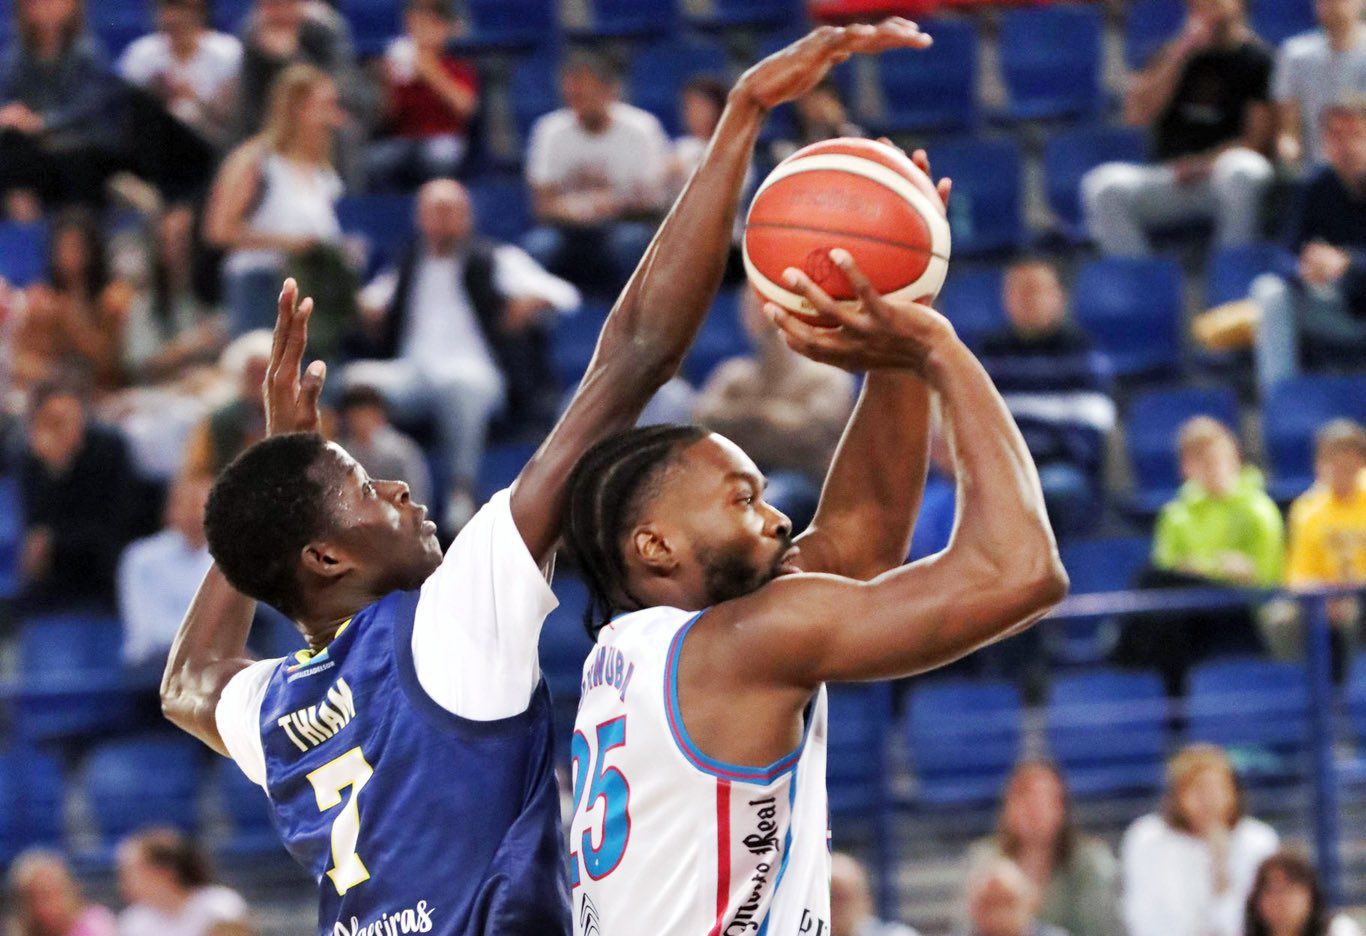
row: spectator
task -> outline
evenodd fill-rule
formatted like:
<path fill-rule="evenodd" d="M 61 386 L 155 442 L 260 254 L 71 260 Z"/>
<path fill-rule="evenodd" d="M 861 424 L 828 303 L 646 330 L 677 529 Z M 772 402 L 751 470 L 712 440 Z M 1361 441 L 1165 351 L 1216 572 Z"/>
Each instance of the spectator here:
<path fill-rule="evenodd" d="M 700 392 L 693 415 L 699 423 L 738 442 L 769 477 L 765 499 L 792 518 L 794 531 L 803 529 L 813 515 L 823 479 L 854 404 L 855 386 L 851 375 L 800 356 L 787 347 L 780 333 L 766 318 L 756 293 L 744 289 L 740 313 L 755 354 L 728 359 L 716 368 Z"/>
<path fill-rule="evenodd" d="M 1295 269 L 1258 276 L 1250 291 L 1261 312 L 1256 341 L 1257 379 L 1264 395 L 1279 381 L 1297 374 L 1302 363 L 1315 367 L 1334 364 L 1357 366 L 1366 352 L 1366 95 L 1355 95 L 1333 105 L 1321 115 L 1323 156 L 1327 164 L 1308 177 L 1288 217 L 1283 236 L 1284 245 L 1299 258 Z"/>
<path fill-rule="evenodd" d="M 119 888 L 128 906 L 119 916 L 118 936 L 207 936 L 216 924 L 226 922 L 246 922 L 249 910 L 242 897 L 229 888 L 214 883 L 207 859 L 197 846 L 174 829 L 145 831 L 120 843 L 116 858 Z"/>
<path fill-rule="evenodd" d="M 111 88 L 109 65 L 99 43 L 85 31 L 81 0 L 16 0 L 13 39 L 0 57 L 0 194 L 19 188 L 39 192 L 48 203 L 100 201 L 102 181 L 109 170 L 117 133 L 109 105 Z"/>
<path fill-rule="evenodd" d="M 344 392 L 338 407 L 340 435 L 338 441 L 362 466 L 371 477 L 405 482 L 409 485 L 411 498 L 421 504 L 431 504 L 432 489 L 429 471 L 422 451 L 417 444 L 390 424 L 386 404 L 379 392 L 370 387 L 355 384 Z"/>
<path fill-rule="evenodd" d="M 168 112 L 219 147 L 228 144 L 235 120 L 235 95 L 243 54 L 238 38 L 208 29 L 205 0 L 157 0 L 157 32 L 134 41 L 124 52 L 118 63 L 118 73 L 129 83 L 147 91 L 159 100 Z"/>
<path fill-rule="evenodd" d="M 1092 526 L 1102 499 L 1107 438 L 1115 423 L 1116 410 L 1111 392 L 1111 373 L 1107 361 L 1094 349 L 1089 337 L 1067 319 L 1067 296 L 1052 265 L 1042 260 L 1028 259 L 1014 262 L 1005 274 L 1003 299 L 1009 326 L 983 340 L 979 353 L 1021 430 L 1037 465 L 1050 518 L 1061 535 L 1080 533 Z"/>
<path fill-rule="evenodd" d="M 1243 936 L 1244 909 L 1259 865 L 1278 848 L 1278 836 L 1268 825 L 1245 815 L 1242 791 L 1228 756 L 1216 746 L 1197 744 L 1186 747 L 1168 765 L 1166 794 L 1161 812 L 1139 818 L 1126 830 L 1121 847 L 1124 914 L 1130 936 Z"/>
<path fill-rule="evenodd" d="M 1125 100 L 1125 118 L 1131 124 L 1151 127 L 1155 165 L 1111 163 L 1094 168 L 1083 178 L 1082 192 L 1088 229 L 1104 254 L 1138 256 L 1149 253 L 1148 228 L 1213 218 L 1219 245 L 1245 244 L 1258 238 L 1263 201 L 1273 179 L 1273 168 L 1265 155 L 1272 138 L 1272 115 L 1268 100 L 1272 56 L 1247 25 L 1246 0 L 1187 0 L 1188 16 L 1183 32 L 1159 51 L 1145 69 L 1131 79 Z"/>
<path fill-rule="evenodd" d="M 1074 826 L 1069 793 L 1059 770 L 1047 761 L 1029 760 L 1018 765 L 1007 782 L 995 834 L 973 844 L 969 853 L 969 867 L 975 869 L 1005 857 L 1016 863 L 1042 895 L 1038 916 L 1041 921 L 1061 928 L 1071 936 L 1118 936 L 1121 932 L 1118 911 L 1118 863 L 1106 843 L 1083 834 Z"/>
<path fill-rule="evenodd" d="M 174 206 L 161 213 L 154 221 L 150 239 L 147 281 L 131 302 L 123 329 L 122 361 L 125 372 L 136 382 L 156 382 L 175 379 L 187 366 L 213 361 L 226 343 L 226 333 L 221 316 L 199 298 L 193 288 L 193 259 L 191 255 L 194 215 L 189 206 Z"/>
<path fill-rule="evenodd" d="M 48 248 L 47 283 L 30 287 L 26 292 L 27 310 L 16 338 L 15 377 L 23 386 L 46 378 L 63 365 L 92 375 L 99 390 L 113 389 L 121 383 L 120 339 L 123 318 L 132 294 L 126 283 L 113 281 L 110 275 L 102 233 L 93 213 L 73 207 L 59 216 L 53 225 Z"/>
<path fill-rule="evenodd" d="M 794 103 L 793 124 L 794 138 L 776 141 L 772 147 L 771 154 L 775 162 L 786 158 L 803 146 L 840 137 L 865 137 L 864 129 L 849 119 L 846 108 L 838 87 L 831 79 L 827 78 Z"/>
<path fill-rule="evenodd" d="M 239 337 L 226 348 L 220 358 L 220 370 L 235 386 L 234 396 L 214 410 L 195 430 L 187 447 L 185 470 L 187 474 L 212 482 L 236 455 L 265 436 L 265 418 L 262 388 L 272 343 L 271 331 L 258 330 Z"/>
<path fill-rule="evenodd" d="M 129 493 L 133 480 L 125 445 L 118 432 L 90 422 L 85 396 L 73 383 L 54 380 L 41 384 L 31 393 L 26 450 L 21 458 L 20 478 L 24 515 L 24 533 L 20 556 L 21 600 L 25 610 L 114 609 L 114 576 L 119 554 L 130 537 Z"/>
<path fill-rule="evenodd" d="M 1362 929 L 1347 915 L 1331 915 L 1313 866 L 1306 858 L 1294 851 L 1284 850 L 1272 855 L 1261 864 L 1247 902 L 1245 936 L 1362 936 Z"/>
<path fill-rule="evenodd" d="M 455 176 L 468 152 L 469 128 L 479 106 L 478 73 L 470 63 L 449 53 L 446 48 L 459 31 L 448 0 L 406 0 L 404 19 L 406 35 L 392 40 L 383 59 L 385 91 L 384 138 L 371 144 L 367 156 L 369 181 L 375 188 L 409 190 L 437 176 Z"/>
<path fill-rule="evenodd" d="M 132 542 L 124 551 L 118 565 L 117 582 L 120 614 L 124 627 L 123 659 L 125 666 L 158 682 L 171 644 L 199 586 L 212 564 L 204 536 L 203 519 L 210 484 L 203 478 L 186 477 L 174 484 L 167 499 L 164 529 L 158 534 Z"/>
<path fill-rule="evenodd" d="M 333 80 L 313 66 L 297 65 L 283 72 L 271 92 L 270 117 L 263 131 L 231 153 L 214 184 L 205 219 L 206 239 L 229 253 L 224 268 L 229 333 L 239 335 L 254 328 L 271 328 L 281 284 L 288 272 L 300 279 L 300 293 L 314 297 L 317 314 L 310 319 L 310 345 L 318 357 L 334 358 L 354 308 L 354 293 L 344 285 L 353 279 L 339 248 L 341 232 L 334 206 L 343 188 L 332 162 L 333 133 L 344 119 Z"/>
<path fill-rule="evenodd" d="M 1277 112 L 1277 155 L 1285 164 L 1313 169 L 1321 164 L 1323 157 L 1320 151 L 1321 115 L 1326 108 L 1349 93 L 1366 93 L 1366 24 L 1362 23 L 1366 0 L 1316 0 L 1320 29 L 1289 38 L 1283 44 L 1277 54 L 1272 84 Z"/>
<path fill-rule="evenodd" d="M 86 902 L 65 860 L 58 853 L 31 849 L 15 858 L 9 870 L 8 881 L 13 907 L 13 914 L 5 931 L 10 936 L 115 936 L 115 921 L 113 915 L 106 907 Z"/>
<path fill-rule="evenodd" d="M 675 196 L 681 192 L 699 164 L 717 126 L 729 92 L 728 85 L 719 79 L 711 76 L 696 76 L 689 80 L 682 89 L 680 110 L 685 133 L 673 142 L 669 173 L 669 190 Z"/>
<path fill-rule="evenodd" d="M 535 422 L 555 407 L 543 318 L 552 310 L 570 311 L 579 305 L 579 295 L 571 285 L 547 273 L 518 247 L 490 242 L 476 235 L 468 193 L 454 180 L 435 180 L 422 187 L 417 206 L 418 241 L 409 248 L 396 270 L 387 271 L 367 287 L 360 301 L 371 330 L 370 360 L 356 362 L 347 369 L 345 383 L 376 387 L 397 414 L 427 413 L 437 421 L 438 441 L 446 461 L 447 527 L 455 530 L 473 513 L 473 486 L 482 459 L 489 422 L 505 403 L 516 416 Z"/>
<path fill-rule="evenodd" d="M 968 936 L 1068 936 L 1065 932 L 1037 920 L 1036 913 L 1039 902 L 1038 890 L 1017 864 L 1007 858 L 997 858 L 978 868 L 970 876 L 967 889 Z"/>
<path fill-rule="evenodd" d="M 668 139 L 655 116 L 620 101 L 620 79 L 613 65 L 601 56 L 581 52 L 570 57 L 560 79 L 566 107 L 538 118 L 532 129 L 527 159 L 527 176 L 539 225 L 525 236 L 525 247 L 546 269 L 575 278 L 577 283 L 611 292 L 625 282 L 647 247 L 662 209 L 668 181 Z"/>
<path fill-rule="evenodd" d="M 830 936 L 916 936 L 915 931 L 898 923 L 889 923 L 877 919 L 874 913 L 873 901 L 866 870 L 854 857 L 844 853 L 834 853 L 831 858 L 830 900 L 831 904 Z"/>
<path fill-rule="evenodd" d="M 249 922 L 237 921 L 224 921 L 215 924 L 208 932 L 208 936 L 259 936 L 258 931 Z"/>

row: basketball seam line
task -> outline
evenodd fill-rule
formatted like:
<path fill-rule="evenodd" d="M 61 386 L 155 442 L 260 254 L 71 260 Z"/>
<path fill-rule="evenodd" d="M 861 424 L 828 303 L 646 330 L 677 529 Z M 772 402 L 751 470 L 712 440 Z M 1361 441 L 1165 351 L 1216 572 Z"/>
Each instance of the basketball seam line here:
<path fill-rule="evenodd" d="M 946 261 L 950 259 L 921 246 L 892 240 L 885 238 L 851 231 L 813 227 L 790 223 L 762 222 L 745 223 L 745 230 L 767 228 L 781 230 L 794 230 L 811 233 L 851 237 L 895 247 L 936 257 Z"/>

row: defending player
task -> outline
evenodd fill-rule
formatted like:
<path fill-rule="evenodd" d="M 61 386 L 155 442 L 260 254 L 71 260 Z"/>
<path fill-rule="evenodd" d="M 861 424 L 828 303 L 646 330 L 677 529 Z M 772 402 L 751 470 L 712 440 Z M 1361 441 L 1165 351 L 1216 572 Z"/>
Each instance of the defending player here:
<path fill-rule="evenodd" d="M 917 374 L 939 394 L 955 443 L 960 510 L 953 538 L 944 553 L 864 582 L 844 574 L 837 560 L 887 523 L 903 534 L 900 500 L 861 528 L 826 524 L 830 496 L 845 496 L 861 421 L 894 421 L 899 413 L 856 412 L 826 484 L 813 528 L 793 541 L 788 519 L 763 501 L 764 481 L 751 460 L 730 441 L 694 426 L 636 429 L 594 446 L 571 476 L 565 538 L 587 574 L 598 644 L 586 663 L 573 747 L 575 814 L 569 830 L 575 926 L 581 936 L 692 936 L 766 933 L 775 936 L 826 936 L 829 932 L 829 863 L 825 788 L 826 682 L 898 678 L 935 668 L 1031 624 L 1067 590 L 1032 461 L 1016 426 L 984 371 L 944 318 L 928 307 L 879 297 L 844 250 L 830 255 L 859 290 L 858 310 L 844 312 L 802 274 L 788 270 L 788 283 L 842 325 L 819 329 L 771 304 L 765 307 L 793 348 L 818 361 L 870 372 L 869 383 L 897 374 Z M 881 467 L 902 488 L 917 484 L 924 465 Z"/>
<path fill-rule="evenodd" d="M 539 627 L 555 602 L 543 575 L 556 543 L 570 468 L 589 445 L 632 424 L 655 390 L 676 371 L 715 294 L 750 153 L 766 110 L 806 92 L 849 54 L 929 44 L 911 23 L 895 19 L 881 25 L 821 30 L 747 71 L 734 89 L 703 163 L 664 223 L 607 321 L 588 372 L 564 417 L 509 491 L 501 492 L 478 514 L 443 558 L 425 513 L 401 483 L 371 480 L 345 452 L 317 435 L 322 366 L 314 364 L 300 378 L 310 301 L 297 305 L 292 283 L 282 293 L 266 393 L 268 438 L 235 461 L 215 485 L 205 524 L 215 560 L 171 651 L 161 691 L 169 719 L 233 759 L 266 790 L 286 845 L 318 881 L 320 934 L 555 935 L 570 929 L 547 699 L 536 661 Z M 272 603 L 297 621 L 311 649 L 293 659 L 252 662 L 244 656 L 253 603 L 247 596 Z"/>

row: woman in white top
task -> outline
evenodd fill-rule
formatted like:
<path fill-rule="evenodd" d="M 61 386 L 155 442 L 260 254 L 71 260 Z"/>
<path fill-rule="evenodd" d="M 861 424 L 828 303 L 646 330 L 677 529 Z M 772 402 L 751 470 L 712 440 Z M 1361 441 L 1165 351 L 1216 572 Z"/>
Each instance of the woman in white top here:
<path fill-rule="evenodd" d="M 333 164 L 334 136 L 345 120 L 335 83 L 327 74 L 308 64 L 295 64 L 280 74 L 272 87 L 269 114 L 263 131 L 231 152 L 214 183 L 205 218 L 205 239 L 228 253 L 224 266 L 225 303 L 231 335 L 272 326 L 286 264 L 322 244 L 340 245 L 341 232 L 334 205 L 342 193 L 342 184 Z"/>
<path fill-rule="evenodd" d="M 1266 859 L 1259 869 L 1246 908 L 1246 936 L 1362 936 L 1362 930 L 1351 918 L 1344 915 L 1331 916 L 1312 864 L 1306 857 L 1294 851 L 1283 850 Z"/>
<path fill-rule="evenodd" d="M 207 936 L 219 923 L 239 923 L 248 920 L 248 908 L 242 897 L 231 889 L 213 883 L 207 860 L 195 845 L 177 831 L 165 829 L 144 832 L 125 840 L 119 847 L 116 860 L 120 890 L 128 905 L 118 918 L 118 936 Z"/>
<path fill-rule="evenodd" d="M 1122 843 L 1123 907 L 1129 936 L 1243 936 L 1244 910 L 1258 867 L 1279 846 L 1277 833 L 1263 822 L 1243 815 L 1243 796 L 1233 766 L 1221 748 L 1197 743 L 1184 749 L 1168 764 L 1167 789 L 1161 813 L 1144 816 L 1129 826 Z"/>

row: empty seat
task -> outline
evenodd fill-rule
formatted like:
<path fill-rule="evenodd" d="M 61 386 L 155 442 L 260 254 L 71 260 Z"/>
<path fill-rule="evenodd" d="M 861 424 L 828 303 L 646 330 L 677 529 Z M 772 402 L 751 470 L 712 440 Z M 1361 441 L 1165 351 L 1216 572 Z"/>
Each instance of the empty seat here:
<path fill-rule="evenodd" d="M 720 291 L 684 363 L 683 374 L 695 386 L 700 387 L 718 364 L 737 355 L 748 354 L 751 348 L 743 327 L 740 307 L 742 291 L 729 289 Z"/>
<path fill-rule="evenodd" d="M 693 24 L 701 29 L 721 31 L 738 28 L 767 28 L 783 26 L 805 20 L 805 13 L 799 0 L 711 0 L 710 10 L 707 14 L 692 18 Z"/>
<path fill-rule="evenodd" d="M 1308 745 L 1308 689 L 1304 668 L 1296 664 L 1241 657 L 1211 661 L 1192 668 L 1189 677 L 1189 735 L 1191 740 L 1211 743 L 1230 748 L 1244 748 L 1263 752 L 1274 759 L 1250 759 L 1256 766 L 1254 774 L 1270 778 L 1298 772 L 1296 757 Z"/>
<path fill-rule="evenodd" d="M 671 135 L 679 131 L 679 101 L 682 88 L 690 78 L 700 74 L 724 76 L 728 71 L 724 51 L 715 44 L 677 39 L 670 39 L 652 43 L 640 49 L 632 59 L 627 80 L 627 99 L 633 104 L 653 113 Z"/>
<path fill-rule="evenodd" d="M 32 747 L 10 747 L 0 753 L 0 862 L 7 861 L 20 851 L 37 845 L 56 846 L 62 839 L 62 807 L 64 792 L 63 776 L 59 763 Z"/>
<path fill-rule="evenodd" d="M 1009 99 L 1006 116 L 1014 120 L 1027 120 L 1087 116 L 1099 111 L 1102 101 L 1100 81 L 1102 10 L 1090 5 L 1061 6 L 1007 11 L 1002 18 L 999 53 L 1002 73 Z"/>
<path fill-rule="evenodd" d="M 972 24 L 966 21 L 942 20 L 921 24 L 935 41 L 927 50 L 897 49 L 870 59 L 883 98 L 880 115 L 865 115 L 868 123 L 882 133 L 898 133 L 931 130 L 943 131 L 968 129 L 976 124 L 977 108 L 975 95 L 978 51 L 978 36 Z"/>
<path fill-rule="evenodd" d="M 1263 444 L 1273 479 L 1269 489 L 1274 497 L 1281 501 L 1298 495 L 1312 483 L 1314 434 L 1330 419 L 1346 417 L 1366 423 L 1366 376 L 1304 376 L 1283 381 L 1274 386 L 1263 405 Z"/>
<path fill-rule="evenodd" d="M 1352 662 L 1345 693 L 1347 713 L 1358 748 L 1366 749 L 1366 653 L 1358 653 Z"/>
<path fill-rule="evenodd" d="M 156 25 L 150 0 L 91 0 L 86 7 L 86 20 L 90 30 L 98 36 L 111 56 L 117 58 L 132 41 L 156 31 Z"/>
<path fill-rule="evenodd" d="M 1077 324 L 1089 333 L 1114 364 L 1115 372 L 1122 377 L 1150 376 L 1175 370 L 1180 362 L 1180 325 L 1183 307 L 1181 272 L 1176 261 L 1163 258 L 1101 258 L 1083 264 L 1073 289 L 1073 308 Z"/>
<path fill-rule="evenodd" d="M 496 493 L 510 486 L 535 452 L 537 445 L 533 443 L 514 442 L 491 445 L 487 448 L 481 466 L 475 494 L 480 504 L 484 503 Z"/>
<path fill-rule="evenodd" d="M 1247 298 L 1252 281 L 1259 275 L 1281 269 L 1292 259 L 1281 246 L 1271 243 L 1258 243 L 1242 246 L 1217 248 L 1212 252 L 1206 271 L 1205 304 L 1210 307 Z"/>
<path fill-rule="evenodd" d="M 90 752 L 84 771 L 84 787 L 94 820 L 104 844 L 109 845 L 137 830 L 154 825 L 170 825 L 190 832 L 196 825 L 196 803 L 201 780 L 201 745 L 192 739 L 177 735 L 150 734 L 101 743 Z"/>
<path fill-rule="evenodd" d="M 0 600 L 13 598 L 17 592 L 19 584 L 18 569 L 19 554 L 23 528 L 22 505 L 18 480 L 12 476 L 0 476 Z"/>
<path fill-rule="evenodd" d="M 1021 201 L 1022 158 L 1019 146 L 1012 140 L 987 140 L 973 138 L 934 144 L 928 148 L 935 175 L 953 178 L 954 191 L 948 207 L 954 257 L 988 255 L 1019 248 L 1024 241 Z"/>
<path fill-rule="evenodd" d="M 1091 125 L 1054 134 L 1045 145 L 1043 157 L 1044 181 L 1048 202 L 1064 234 L 1077 241 L 1085 238 L 1080 190 L 1081 180 L 1087 172 L 1099 165 L 1110 162 L 1143 162 L 1146 157 L 1146 136 L 1140 128 L 1100 125 Z"/>
<path fill-rule="evenodd" d="M 359 55 L 367 57 L 381 54 L 393 38 L 403 33 L 402 10 L 402 0 L 339 0 L 338 7 L 348 23 L 356 51 Z"/>
<path fill-rule="evenodd" d="M 983 337 L 1006 326 L 1007 322 L 1002 300 L 1004 272 L 1000 267 L 979 268 L 952 266 L 935 306 L 949 318 L 958 333 L 969 346 L 976 347 Z"/>
<path fill-rule="evenodd" d="M 592 0 L 588 5 L 590 22 L 587 29 L 576 31 L 577 35 L 594 38 L 615 38 L 665 35 L 673 31 L 677 16 L 674 0 Z"/>
<path fill-rule="evenodd" d="M 922 683 L 913 692 L 905 725 L 908 751 L 917 776 L 917 800 L 928 805 L 994 801 L 1020 753 L 1023 704 L 1018 690 L 1008 682 L 947 679 Z"/>
<path fill-rule="evenodd" d="M 468 24 L 468 37 L 460 44 L 475 50 L 527 50 L 544 45 L 558 34 L 555 0 L 466 0 L 465 6 Z"/>
<path fill-rule="evenodd" d="M 1274 47 L 1279 45 L 1289 37 L 1318 28 L 1314 0 L 1251 0 L 1251 24 L 1253 29 L 1262 40 Z"/>
<path fill-rule="evenodd" d="M 543 674 L 557 702 L 573 701 L 579 697 L 584 661 L 594 646 L 583 625 L 583 616 L 590 602 L 587 587 L 580 577 L 568 574 L 557 574 L 553 583 L 554 591 L 561 604 L 548 616 L 542 628 L 539 655 Z"/>
<path fill-rule="evenodd" d="M 1162 680 L 1156 673 L 1106 669 L 1054 679 L 1046 709 L 1047 735 L 1050 753 L 1060 766 L 1074 795 L 1086 796 L 1155 790 L 1161 786 L 1167 745 L 1166 726 L 1166 700 Z"/>
<path fill-rule="evenodd" d="M 1132 0 L 1125 15 L 1124 34 L 1125 56 L 1130 68 L 1141 69 L 1165 43 L 1176 36 L 1180 30 L 1185 17 L 1185 4 L 1180 0 Z"/>
<path fill-rule="evenodd" d="M 354 195 L 341 199 L 337 205 L 337 214 L 343 231 L 348 235 L 357 237 L 364 242 L 368 256 L 368 272 L 397 261 L 402 251 L 414 235 L 415 201 L 411 195 Z"/>
<path fill-rule="evenodd" d="M 469 191 L 474 213 L 476 230 L 481 234 L 504 242 L 517 243 L 530 228 L 532 221 L 528 190 L 525 182 L 519 177 L 488 177 L 472 180 L 467 186 Z"/>
<path fill-rule="evenodd" d="M 1155 513 L 1175 492 L 1181 481 L 1176 441 L 1179 427 L 1190 418 L 1203 415 L 1216 418 L 1236 434 L 1239 426 L 1238 400 L 1233 390 L 1222 387 L 1185 387 L 1173 389 L 1147 391 L 1135 397 L 1129 407 L 1125 422 L 1125 441 L 1135 486 L 1134 507 L 1143 513 Z"/>
<path fill-rule="evenodd" d="M 123 726 L 131 716 L 131 705 L 127 693 L 121 661 L 122 625 L 117 618 L 96 615 L 58 614 L 31 618 L 22 625 L 19 641 L 19 694 L 16 726 L 22 737 L 37 741 L 84 735 Z"/>
<path fill-rule="evenodd" d="M 254 0 L 215 0 L 211 5 L 211 20 L 214 27 L 221 31 L 236 35 L 240 33 L 247 19 L 251 12 Z"/>
<path fill-rule="evenodd" d="M 231 834 L 221 848 L 235 858 L 260 857 L 284 853 L 284 846 L 273 821 L 271 808 L 264 791 L 247 777 L 235 763 L 223 763 L 219 771 L 219 791 L 224 812 L 231 823 Z"/>
<path fill-rule="evenodd" d="M 827 690 L 829 719 L 826 781 L 831 811 L 838 815 L 854 815 L 874 819 L 886 807 L 888 782 L 886 754 L 888 735 L 891 722 L 891 688 L 887 683 L 829 686 Z"/>
<path fill-rule="evenodd" d="M 581 380 L 593 355 L 601 329 L 609 312 L 608 307 L 602 302 L 590 299 L 573 316 L 560 316 L 556 318 L 552 352 L 557 374 L 562 384 L 566 386 L 574 386 Z"/>
<path fill-rule="evenodd" d="M 0 276 L 14 286 L 27 286 L 43 278 L 46 265 L 48 230 L 46 223 L 22 224 L 0 220 Z"/>
<path fill-rule="evenodd" d="M 1151 542 L 1147 536 L 1132 537 L 1119 536 L 1091 538 L 1067 542 L 1060 547 L 1060 555 L 1070 578 L 1072 594 L 1089 594 L 1129 590 L 1133 585 L 1134 579 L 1147 563 L 1151 552 Z"/>
<path fill-rule="evenodd" d="M 524 146 L 528 143 L 533 124 L 542 116 L 555 110 L 560 106 L 559 81 L 560 58 L 556 50 L 550 48 L 540 50 L 517 61 L 512 67 L 508 87 L 513 119 L 519 138 Z"/>

